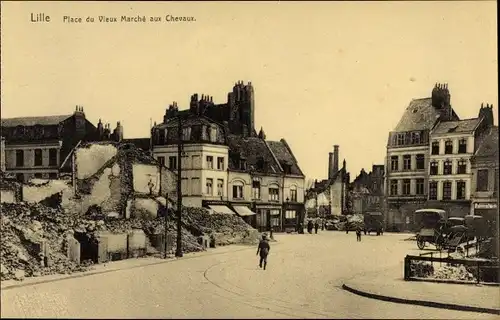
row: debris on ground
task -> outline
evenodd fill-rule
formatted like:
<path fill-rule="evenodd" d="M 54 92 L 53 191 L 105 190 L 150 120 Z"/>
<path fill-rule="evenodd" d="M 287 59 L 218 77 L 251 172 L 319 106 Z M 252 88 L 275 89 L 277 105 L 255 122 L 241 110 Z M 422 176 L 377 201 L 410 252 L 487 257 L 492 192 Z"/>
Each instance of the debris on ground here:
<path fill-rule="evenodd" d="M 432 275 L 434 271 L 434 269 L 431 263 L 429 263 L 421 261 L 411 261 L 410 266 L 411 273 L 410 274 L 414 277 L 419 277 L 424 278 L 428 277 Z"/>
<path fill-rule="evenodd" d="M 469 281 L 476 281 L 475 276 L 470 272 L 467 269 L 463 264 L 458 266 L 442 266 L 437 268 L 431 278 L 438 279 L 454 280 Z"/>
<path fill-rule="evenodd" d="M 142 229 L 147 236 L 165 233 L 165 217 L 160 217 L 149 219 L 134 218 L 130 219 L 121 219 L 99 218 L 74 214 L 59 207 L 51 207 L 38 203 L 1 203 L 1 221 L 2 239 L 0 246 L 1 280 L 15 279 L 20 280 L 29 277 L 60 273 L 64 274 L 88 270 L 92 267 L 92 263 L 88 262 L 78 263 L 72 261 L 67 257 L 66 240 L 68 234 L 80 233 L 85 234 L 89 237 L 97 238 L 100 231 L 107 231 L 113 233 L 128 233 L 135 229 Z M 235 244 L 258 244 L 259 233 L 245 222 L 242 218 L 234 215 L 216 214 L 210 214 L 208 210 L 200 208 L 183 208 L 182 221 L 182 233 L 183 253 L 202 251 L 206 249 L 199 243 L 199 237 L 203 235 L 214 238 L 216 246 Z M 176 244 L 177 226 L 175 213 L 167 215 L 168 233 Z M 154 253 L 158 251 L 148 245 L 147 252 Z"/>

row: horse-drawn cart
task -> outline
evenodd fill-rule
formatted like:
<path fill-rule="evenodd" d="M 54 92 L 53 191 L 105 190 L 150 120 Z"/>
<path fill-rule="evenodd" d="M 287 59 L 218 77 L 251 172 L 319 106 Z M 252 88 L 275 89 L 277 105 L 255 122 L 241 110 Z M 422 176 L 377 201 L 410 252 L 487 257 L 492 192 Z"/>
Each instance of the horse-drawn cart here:
<path fill-rule="evenodd" d="M 416 237 L 417 243 L 417 247 L 421 250 L 425 248 L 426 244 L 427 243 L 435 245 L 436 249 L 441 250 L 443 246 L 445 240 L 442 232 L 443 228 L 443 223 L 446 219 L 445 214 L 447 213 L 443 210 L 439 209 L 430 209 L 420 209 L 415 211 L 414 214 L 415 222 L 420 225 L 420 229 L 417 233 Z"/>

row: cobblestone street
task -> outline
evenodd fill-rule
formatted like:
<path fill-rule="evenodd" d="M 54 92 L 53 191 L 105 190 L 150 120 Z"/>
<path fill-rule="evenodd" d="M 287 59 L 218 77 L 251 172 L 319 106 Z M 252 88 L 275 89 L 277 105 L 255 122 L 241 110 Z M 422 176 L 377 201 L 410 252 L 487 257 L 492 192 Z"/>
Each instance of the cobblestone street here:
<path fill-rule="evenodd" d="M 272 247 L 267 271 L 259 269 L 256 248 L 241 249 L 241 247 L 215 249 L 213 254 L 204 254 L 165 263 L 42 284 L 2 290 L 1 317 L 64 317 L 97 318 L 169 317 L 236 318 L 464 318 L 493 318 L 493 315 L 455 311 L 391 303 L 360 297 L 341 289 L 343 281 L 367 272 L 381 271 L 401 265 L 405 253 L 417 251 L 413 241 L 401 241 L 410 235 L 385 234 L 381 236 L 363 236 L 362 242 L 356 242 L 356 234 L 324 231 L 316 235 L 276 235 L 278 243 L 271 243 Z"/>

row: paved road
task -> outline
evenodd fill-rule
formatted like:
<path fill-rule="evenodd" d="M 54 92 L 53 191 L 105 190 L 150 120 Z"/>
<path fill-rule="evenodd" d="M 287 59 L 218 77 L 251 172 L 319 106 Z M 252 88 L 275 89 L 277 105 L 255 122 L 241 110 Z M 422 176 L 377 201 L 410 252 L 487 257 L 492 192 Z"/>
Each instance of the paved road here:
<path fill-rule="evenodd" d="M 8 317 L 148 318 L 152 317 L 197 318 L 410 318 L 453 318 L 476 319 L 491 318 L 491 315 L 446 310 L 390 303 L 356 296 L 341 289 L 342 280 L 370 271 L 394 267 L 408 251 L 415 248 L 415 243 L 402 241 L 407 235 L 385 234 L 381 237 L 363 236 L 363 242 L 356 242 L 355 233 L 325 232 L 314 235 L 278 235 L 279 244 L 272 246 L 268 270 L 259 270 L 254 248 L 173 261 L 168 263 L 55 282 L 4 290 L 1 294 L 1 317 Z"/>

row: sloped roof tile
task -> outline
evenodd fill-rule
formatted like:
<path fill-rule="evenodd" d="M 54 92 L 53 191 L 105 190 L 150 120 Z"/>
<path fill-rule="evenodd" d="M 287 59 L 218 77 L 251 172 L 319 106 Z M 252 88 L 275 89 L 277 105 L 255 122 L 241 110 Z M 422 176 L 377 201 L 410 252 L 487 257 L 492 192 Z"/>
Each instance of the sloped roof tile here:
<path fill-rule="evenodd" d="M 284 140 L 280 141 L 266 141 L 273 153 L 279 161 L 285 164 L 289 164 L 291 167 L 291 174 L 298 175 L 303 175 L 303 173 L 298 165 L 297 161 L 289 147 L 285 144 Z"/>
<path fill-rule="evenodd" d="M 433 135 L 436 135 L 450 133 L 472 133 L 480 122 L 482 120 L 479 118 L 474 118 L 472 119 L 467 119 L 455 121 L 442 121 L 436 126 L 432 132 Z"/>
<path fill-rule="evenodd" d="M 240 136 L 231 134 L 227 136 L 230 153 L 238 154 L 246 160 L 247 171 L 253 171 L 263 173 L 271 173 L 280 174 L 281 172 L 279 164 L 275 160 L 273 155 L 267 146 L 264 140 L 256 137 L 248 137 L 244 138 Z M 240 170 L 239 164 L 234 161 L 235 159 L 230 156 L 229 165 L 229 169 Z M 259 156 L 264 160 L 262 168 L 259 168 L 258 164 Z"/>
<path fill-rule="evenodd" d="M 498 126 L 492 126 L 489 133 L 487 135 L 479 146 L 476 152 L 475 157 L 490 157 L 495 158 L 498 162 L 499 153 L 499 149 L 498 145 L 499 141 L 499 137 Z"/>
<path fill-rule="evenodd" d="M 432 98 L 422 98 L 420 99 L 413 99 L 408 106 L 405 111 L 394 131 L 399 132 L 411 131 L 416 130 L 426 130 L 431 129 L 441 115 L 441 111 L 432 106 Z M 453 109 L 452 110 L 453 116 L 458 119 L 458 117 Z"/>
<path fill-rule="evenodd" d="M 42 125 L 42 126 L 49 125 L 56 125 L 65 120 L 73 116 L 74 115 L 54 115 L 50 116 L 26 117 L 22 117 L 10 118 L 1 119 L 1 126 L 4 127 L 29 126 Z"/>

